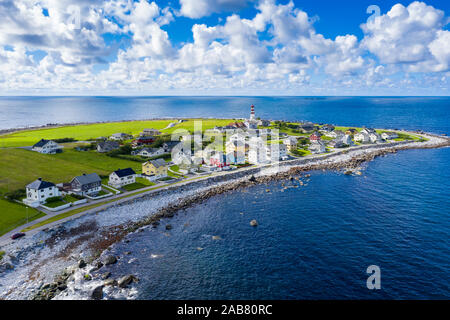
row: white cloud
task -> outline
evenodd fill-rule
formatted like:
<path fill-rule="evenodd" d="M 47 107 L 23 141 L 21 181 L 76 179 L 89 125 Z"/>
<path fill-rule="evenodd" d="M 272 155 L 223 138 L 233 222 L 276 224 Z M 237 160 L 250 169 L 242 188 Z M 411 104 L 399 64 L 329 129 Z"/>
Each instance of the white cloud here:
<path fill-rule="evenodd" d="M 180 0 L 181 9 L 179 14 L 191 18 L 199 18 L 203 17 L 208 16 L 213 13 L 216 13 L 224 11 L 231 11 L 239 9 L 244 7 L 248 4 L 249 0 Z"/>
<path fill-rule="evenodd" d="M 447 31 L 443 31 L 442 29 L 446 22 L 444 12 L 422 2 L 412 2 L 407 8 L 400 4 L 394 5 L 388 13 L 376 18 L 373 22 L 369 22 L 361 26 L 366 35 L 362 42 L 364 48 L 375 54 L 383 64 L 401 64 L 409 71 L 423 72 L 448 70 L 449 58 L 448 52 L 449 48 L 449 41 L 446 46 L 444 43 L 448 38 Z"/>

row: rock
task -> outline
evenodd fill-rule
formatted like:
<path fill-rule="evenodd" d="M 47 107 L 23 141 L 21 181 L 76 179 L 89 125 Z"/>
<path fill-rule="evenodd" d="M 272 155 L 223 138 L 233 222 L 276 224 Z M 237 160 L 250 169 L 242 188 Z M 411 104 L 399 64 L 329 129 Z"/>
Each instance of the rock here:
<path fill-rule="evenodd" d="M 137 261 L 137 259 L 135 258 L 133 258 L 129 260 L 128 263 L 130 264 Z"/>
<path fill-rule="evenodd" d="M 251 220 L 250 223 L 250 225 L 254 227 L 258 226 L 258 222 L 255 220 Z"/>
<path fill-rule="evenodd" d="M 123 277 L 118 280 L 118 286 L 121 288 L 125 288 L 130 284 L 133 282 L 137 282 L 138 280 L 138 278 L 133 275 L 130 274 Z"/>
<path fill-rule="evenodd" d="M 109 279 L 105 281 L 104 280 L 104 285 L 107 286 L 117 286 L 117 281 L 114 279 Z"/>
<path fill-rule="evenodd" d="M 109 278 L 111 276 L 111 272 L 106 272 L 101 275 L 101 279 L 105 280 Z"/>
<path fill-rule="evenodd" d="M 115 264 L 117 262 L 117 258 L 115 256 L 111 255 L 107 255 L 102 258 L 102 262 L 104 265 L 108 265 Z"/>
<path fill-rule="evenodd" d="M 166 231 L 167 230 L 171 230 L 173 228 L 172 225 L 168 224 L 165 226 Z"/>
<path fill-rule="evenodd" d="M 78 266 L 79 268 L 83 268 L 87 266 L 86 262 L 82 259 L 80 261 L 79 259 Z"/>
<path fill-rule="evenodd" d="M 131 251 L 127 251 L 126 250 L 125 255 L 131 255 Z"/>
<path fill-rule="evenodd" d="M 103 297 L 103 285 L 100 285 L 92 290 L 91 294 L 91 298 L 95 300 L 101 300 Z"/>
<path fill-rule="evenodd" d="M 223 239 L 219 236 L 212 236 L 212 239 L 215 240 L 220 240 Z"/>
<path fill-rule="evenodd" d="M 67 285 L 64 283 L 60 284 L 59 284 L 57 288 L 59 289 L 57 290 L 64 291 L 66 288 L 67 290 Z"/>
<path fill-rule="evenodd" d="M 85 274 L 83 278 L 84 278 L 85 281 L 89 281 L 92 280 L 92 276 L 89 274 Z"/>
<path fill-rule="evenodd" d="M 361 176 L 362 174 L 362 172 L 360 171 L 356 171 L 356 175 L 357 175 Z"/>
<path fill-rule="evenodd" d="M 197 250 L 200 251 L 204 250 L 205 249 L 201 247 L 197 247 Z"/>

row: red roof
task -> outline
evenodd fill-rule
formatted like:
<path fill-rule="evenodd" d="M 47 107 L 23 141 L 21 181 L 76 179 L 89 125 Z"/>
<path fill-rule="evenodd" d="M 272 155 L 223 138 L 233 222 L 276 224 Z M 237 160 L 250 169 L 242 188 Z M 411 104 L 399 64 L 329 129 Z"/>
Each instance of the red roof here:
<path fill-rule="evenodd" d="M 314 133 L 310 136 L 310 140 L 314 140 L 317 141 L 321 139 L 320 136 Z"/>

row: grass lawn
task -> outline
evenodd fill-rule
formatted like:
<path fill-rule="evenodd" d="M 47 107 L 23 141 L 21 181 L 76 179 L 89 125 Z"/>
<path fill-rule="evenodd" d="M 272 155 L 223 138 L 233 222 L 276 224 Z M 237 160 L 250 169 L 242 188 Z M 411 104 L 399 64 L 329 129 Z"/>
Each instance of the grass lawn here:
<path fill-rule="evenodd" d="M 17 203 L 13 203 L 3 199 L 0 199 L 0 236 L 15 228 L 27 222 L 27 210 L 25 206 Z M 46 215 L 33 208 L 28 208 L 28 222 L 40 218 Z"/>
<path fill-rule="evenodd" d="M 69 202 L 74 202 L 82 200 L 83 199 L 78 199 L 69 194 L 67 195 L 63 198 L 64 201 Z"/>
<path fill-rule="evenodd" d="M 153 128 L 169 134 L 173 132 L 177 129 L 185 129 L 193 132 L 194 128 L 194 118 L 168 129 L 161 130 L 176 120 L 135 121 L 104 123 L 83 125 L 63 126 L 63 127 L 27 130 L 0 136 L 0 147 L 6 147 L 29 146 L 33 145 L 41 139 L 73 138 L 77 140 L 82 141 L 97 138 L 101 136 L 109 136 L 115 133 L 121 132 L 136 135 L 146 128 Z M 212 119 L 202 120 L 202 129 L 204 130 L 225 125 L 234 120 L 228 119 L 226 120 Z"/>
<path fill-rule="evenodd" d="M 67 203 L 61 200 L 60 201 L 56 201 L 48 203 L 43 204 L 45 205 L 45 206 L 50 208 L 54 208 L 64 205 L 68 204 Z"/>
<path fill-rule="evenodd" d="M 65 149 L 63 153 L 52 155 L 46 155 L 22 149 L 0 149 L 0 192 L 5 192 L 23 188 L 29 183 L 41 177 L 45 180 L 50 181 L 55 183 L 68 182 L 74 177 L 82 174 L 95 172 L 101 175 L 108 175 L 113 171 L 119 168 L 125 168 L 130 167 L 136 170 L 141 170 L 141 164 L 137 162 L 128 160 L 113 158 L 93 151 L 87 152 L 79 152 L 72 149 Z"/>
<path fill-rule="evenodd" d="M 122 187 L 122 189 L 125 189 L 127 191 L 132 191 L 147 187 L 148 186 L 144 184 L 139 182 L 134 182 L 136 183 L 129 184 Z"/>

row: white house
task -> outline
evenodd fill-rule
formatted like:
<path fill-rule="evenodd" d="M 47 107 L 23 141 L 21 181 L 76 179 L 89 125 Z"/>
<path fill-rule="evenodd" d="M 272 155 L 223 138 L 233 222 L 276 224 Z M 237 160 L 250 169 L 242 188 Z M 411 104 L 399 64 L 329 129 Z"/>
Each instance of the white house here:
<path fill-rule="evenodd" d="M 355 141 L 363 143 L 367 143 L 371 142 L 369 134 L 365 132 L 362 131 L 354 135 L 354 139 Z"/>
<path fill-rule="evenodd" d="M 354 143 L 350 135 L 347 134 L 341 137 L 341 139 L 342 143 L 346 145 L 350 146 L 354 145 Z"/>
<path fill-rule="evenodd" d="M 378 143 L 383 141 L 380 135 L 381 134 L 379 134 L 375 132 L 376 133 L 370 133 L 369 136 L 371 142 L 374 143 Z"/>
<path fill-rule="evenodd" d="M 318 142 L 314 142 L 309 146 L 309 150 L 314 154 L 326 153 L 326 148 L 324 143 L 322 142 L 324 141 L 316 141 Z"/>
<path fill-rule="evenodd" d="M 41 140 L 34 145 L 33 144 L 32 150 L 43 154 L 54 154 L 62 151 L 61 146 L 54 142 L 55 141 L 42 139 Z"/>
<path fill-rule="evenodd" d="M 133 137 L 132 135 L 124 133 L 115 133 L 110 136 L 111 141 L 112 140 L 114 140 L 118 141 L 132 139 Z"/>
<path fill-rule="evenodd" d="M 26 192 L 27 198 L 22 200 L 24 203 L 32 207 L 36 207 L 43 203 L 45 203 L 48 198 L 61 196 L 59 190 L 54 184 L 50 182 L 44 181 L 40 178 L 26 186 Z"/>
<path fill-rule="evenodd" d="M 130 168 L 125 168 L 127 169 L 119 169 L 113 172 L 109 175 L 109 178 L 108 185 L 115 187 L 120 188 L 125 185 L 131 184 L 136 182 L 136 174 L 134 170 Z"/>
<path fill-rule="evenodd" d="M 144 148 L 137 152 L 137 155 L 145 157 L 153 157 L 164 154 L 166 153 L 164 149 L 165 148 Z"/>
<path fill-rule="evenodd" d="M 383 132 L 381 135 L 382 138 L 386 140 L 390 140 L 399 138 L 398 137 L 398 134 L 394 132 Z"/>
<path fill-rule="evenodd" d="M 287 146 L 284 144 L 271 144 L 266 146 L 266 154 L 267 158 L 271 161 L 278 161 L 281 159 L 286 159 L 287 157 Z"/>

